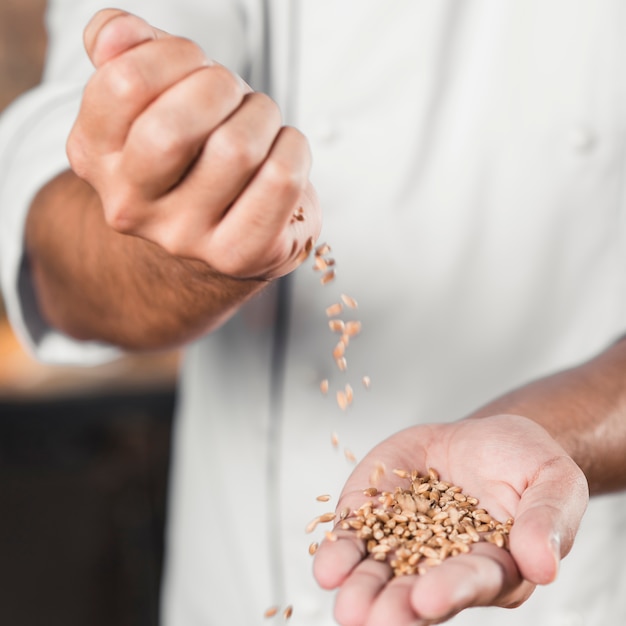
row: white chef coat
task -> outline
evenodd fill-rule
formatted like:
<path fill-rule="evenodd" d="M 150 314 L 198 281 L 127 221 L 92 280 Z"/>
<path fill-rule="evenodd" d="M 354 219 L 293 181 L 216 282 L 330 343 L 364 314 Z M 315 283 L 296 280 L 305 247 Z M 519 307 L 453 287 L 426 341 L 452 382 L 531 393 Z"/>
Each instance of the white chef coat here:
<path fill-rule="evenodd" d="M 332 507 L 314 501 L 321 492 L 337 495 L 351 468 L 344 446 L 359 458 L 387 435 L 413 423 L 456 419 L 509 388 L 586 359 L 623 333 L 626 322 L 626 270 L 624 174 L 626 103 L 626 5 L 618 0 L 391 0 L 276 0 L 155 2 L 132 0 L 117 3 L 167 30 L 194 38 L 215 58 L 247 77 L 255 87 L 270 90 L 285 112 L 309 137 L 314 158 L 313 177 L 326 216 L 322 236 L 332 247 L 338 278 L 324 287 L 308 262 L 283 284 L 253 301 L 222 329 L 190 346 L 185 359 L 175 431 L 163 613 L 165 626 L 264 624 L 263 612 L 270 604 L 294 604 L 294 626 L 332 625 L 332 594 L 318 589 L 312 578 L 308 544 L 322 535 L 303 532 L 308 520 Z M 50 8 L 51 50 L 43 84 L 6 112 L 0 131 L 0 189 L 2 278 L 9 314 L 20 335 L 42 359 L 88 361 L 109 356 L 110 347 L 78 344 L 44 326 L 34 306 L 20 242 L 27 205 L 40 184 L 68 165 L 63 150 L 89 64 L 79 59 L 82 26 L 103 1 L 53 1 Z M 470 609 L 449 622 L 457 625 L 607 626 L 626 623 L 626 505 L 623 494 L 594 499 L 557 581 L 514 610 Z M 324 311 L 343 291 L 358 299 L 363 332 L 349 344 L 345 373 L 337 370 L 331 355 L 336 338 L 329 332 Z M 344 413 L 333 403 L 332 392 L 348 382 L 355 388 L 355 403 Z M 323 397 L 317 384 L 328 377 L 332 394 Z M 359 383 L 364 374 L 373 380 L 368 392 Z M 341 439 L 337 450 L 329 442 L 334 430 Z"/>

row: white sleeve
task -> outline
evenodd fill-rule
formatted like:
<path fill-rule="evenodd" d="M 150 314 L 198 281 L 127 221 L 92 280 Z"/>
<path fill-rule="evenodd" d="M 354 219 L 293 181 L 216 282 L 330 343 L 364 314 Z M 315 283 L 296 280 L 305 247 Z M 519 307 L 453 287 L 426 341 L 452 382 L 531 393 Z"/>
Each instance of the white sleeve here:
<path fill-rule="evenodd" d="M 24 224 L 30 204 L 39 190 L 56 175 L 69 167 L 65 149 L 66 141 L 78 111 L 83 88 L 93 70 L 83 47 L 82 36 L 85 25 L 99 9 L 109 6 L 108 2 L 100 0 L 51 0 L 47 9 L 48 50 L 42 83 L 9 106 L 0 118 L 0 281 L 9 319 L 19 338 L 36 357 L 46 362 L 91 364 L 112 358 L 119 353 L 117 349 L 92 342 L 77 342 L 49 327 L 38 311 L 23 249 Z M 247 27 L 238 2 L 226 3 L 215 0 L 200 2 L 196 0 L 129 0 L 118 2 L 117 6 L 141 16 L 153 24 L 174 33 L 193 38 L 211 55 L 240 73 L 247 71 L 250 54 L 245 44 Z"/>
<path fill-rule="evenodd" d="M 52 330 L 43 320 L 38 310 L 23 253 L 24 226 L 28 209 L 38 190 L 57 174 L 69 167 L 64 147 L 66 138 L 75 117 L 81 89 L 70 85 L 40 86 L 24 96 L 6 110 L 0 122 L 0 275 L 4 300 L 10 322 L 17 335 L 33 354 L 44 361 L 62 363 L 95 363 L 112 357 L 117 353 L 114 349 L 91 343 L 78 343 Z"/>

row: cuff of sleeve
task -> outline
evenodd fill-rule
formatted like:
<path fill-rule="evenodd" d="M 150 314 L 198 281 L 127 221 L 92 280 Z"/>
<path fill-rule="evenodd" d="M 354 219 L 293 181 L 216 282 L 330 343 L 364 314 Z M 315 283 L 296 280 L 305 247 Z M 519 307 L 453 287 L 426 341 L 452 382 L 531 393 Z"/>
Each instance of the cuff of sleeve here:
<path fill-rule="evenodd" d="M 43 362 L 65 364 L 95 364 L 107 361 L 119 355 L 118 349 L 95 342 L 81 342 L 73 340 L 50 327 L 41 316 L 37 306 L 32 283 L 24 257 L 24 227 L 29 208 L 37 192 L 56 175 L 69 168 L 65 147 L 66 141 L 77 114 L 83 87 L 72 85 L 57 86 L 41 86 L 27 93 L 7 108 L 0 119 L 0 279 L 4 301 L 10 323 L 19 339 L 34 356 Z"/>

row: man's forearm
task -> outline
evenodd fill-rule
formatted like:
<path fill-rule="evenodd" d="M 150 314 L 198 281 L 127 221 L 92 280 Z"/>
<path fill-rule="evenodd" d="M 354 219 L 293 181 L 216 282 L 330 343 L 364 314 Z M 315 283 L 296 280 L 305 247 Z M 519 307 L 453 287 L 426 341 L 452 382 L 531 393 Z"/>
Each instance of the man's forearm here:
<path fill-rule="evenodd" d="M 530 383 L 491 402 L 471 416 L 478 417 L 500 413 L 513 413 L 527 417 L 543 426 L 570 454 L 587 476 L 592 495 L 626 488 L 626 340 L 620 340 L 595 358 L 576 367 Z"/>
<path fill-rule="evenodd" d="M 202 262 L 172 257 L 152 242 L 115 232 L 104 221 L 98 196 L 89 185 L 68 170 L 42 189 L 33 202 L 26 227 L 26 250 L 42 315 L 53 326 L 74 338 L 102 340 L 129 349 L 158 349 L 180 345 L 218 326 L 245 300 L 263 288 L 264 281 L 233 279 L 214 272 Z"/>

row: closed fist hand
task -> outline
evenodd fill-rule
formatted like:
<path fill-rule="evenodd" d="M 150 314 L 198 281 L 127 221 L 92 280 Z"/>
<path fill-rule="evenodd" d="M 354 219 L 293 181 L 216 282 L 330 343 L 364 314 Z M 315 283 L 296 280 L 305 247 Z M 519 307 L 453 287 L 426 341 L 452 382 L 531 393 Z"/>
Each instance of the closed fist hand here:
<path fill-rule="evenodd" d="M 208 59 L 195 43 L 153 28 L 140 18 L 118 10 L 104 10 L 94 17 L 84 32 L 85 47 L 96 69 L 85 90 L 80 111 L 68 141 L 68 153 L 73 169 L 98 192 L 108 226 L 122 233 L 141 237 L 156 243 L 174 256 L 201 260 L 216 271 L 232 277 L 270 279 L 293 271 L 319 233 L 322 218 L 315 193 L 308 179 L 311 160 L 307 141 L 297 129 L 283 125 L 278 107 L 268 96 L 253 91 L 244 81 L 224 67 Z"/>

